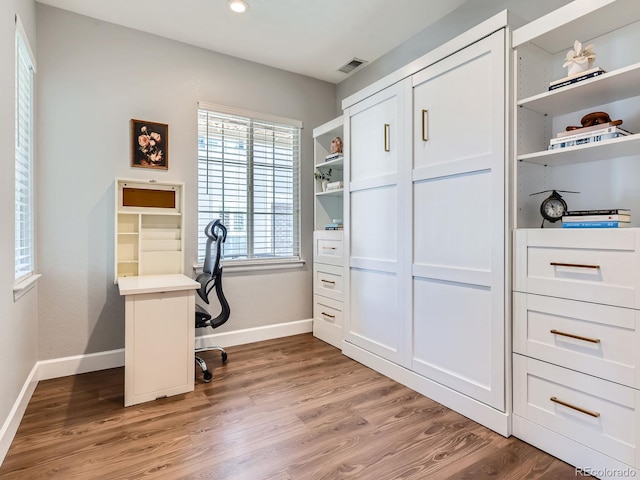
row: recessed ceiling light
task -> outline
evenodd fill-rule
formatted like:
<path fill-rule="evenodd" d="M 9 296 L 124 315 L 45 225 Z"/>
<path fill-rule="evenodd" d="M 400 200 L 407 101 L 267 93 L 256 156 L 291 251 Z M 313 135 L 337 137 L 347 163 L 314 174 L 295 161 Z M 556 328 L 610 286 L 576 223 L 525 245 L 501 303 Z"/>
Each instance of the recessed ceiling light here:
<path fill-rule="evenodd" d="M 243 13 L 248 10 L 249 6 L 244 0 L 229 0 L 227 3 L 228 8 L 234 12 L 237 13 Z"/>

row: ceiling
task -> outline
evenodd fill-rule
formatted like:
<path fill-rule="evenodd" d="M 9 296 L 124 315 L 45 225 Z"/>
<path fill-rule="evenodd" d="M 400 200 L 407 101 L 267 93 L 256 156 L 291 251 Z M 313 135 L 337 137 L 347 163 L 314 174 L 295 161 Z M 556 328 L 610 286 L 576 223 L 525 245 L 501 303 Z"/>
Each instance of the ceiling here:
<path fill-rule="evenodd" d="M 247 13 L 241 14 L 233 13 L 226 8 L 225 0 L 38 0 L 38 2 L 134 29 L 165 37 L 199 47 L 334 83 L 338 83 L 349 76 L 337 70 L 354 58 L 372 62 L 461 5 L 465 0 L 248 0 L 250 7 Z"/>

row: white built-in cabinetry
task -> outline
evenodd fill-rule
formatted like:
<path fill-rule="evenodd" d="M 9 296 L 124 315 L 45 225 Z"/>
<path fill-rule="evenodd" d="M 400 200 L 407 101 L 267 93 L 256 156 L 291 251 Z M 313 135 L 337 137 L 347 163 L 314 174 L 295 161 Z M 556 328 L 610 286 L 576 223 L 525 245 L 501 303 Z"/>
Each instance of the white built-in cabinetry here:
<path fill-rule="evenodd" d="M 506 394 L 506 360 L 507 356 L 506 317 L 508 233 L 506 151 L 507 112 L 506 57 L 507 14 L 503 12 L 398 72 L 343 101 L 347 142 L 345 169 L 346 256 L 344 353 L 506 435 L 509 430 L 508 405 Z"/>
<path fill-rule="evenodd" d="M 577 0 L 513 32 L 515 101 L 514 114 L 515 123 L 514 225 L 513 360 L 513 434 L 601 479 L 640 476 L 640 333 L 640 197 L 637 190 L 640 173 L 640 87 L 640 2 L 633 0 Z M 563 194 L 570 210 L 631 208 L 633 229 L 562 229 L 560 222 L 540 228 L 539 204 L 546 195 L 530 195 L 548 189 L 569 190 L 581 193 Z M 569 125 L 579 125 L 583 115 L 599 110 L 624 121 L 622 126 L 634 135 L 552 151 L 547 150 L 548 140 Z M 594 65 L 605 69 L 607 74 L 548 92 L 549 82 L 568 75 L 562 67 L 566 53 L 576 40 L 593 45 L 597 56 Z"/>
<path fill-rule="evenodd" d="M 344 218 L 343 188 L 335 188 L 328 190 L 322 185 L 322 181 L 319 177 L 314 184 L 314 205 L 313 290 L 314 294 L 313 315 L 313 335 L 341 349 L 343 337 L 343 299 L 344 287 L 343 283 L 344 253 L 343 230 L 327 230 L 326 226 L 343 222 Z M 331 141 L 337 137 L 343 138 L 343 117 L 341 116 L 333 120 L 317 127 L 313 130 L 314 144 L 314 173 L 330 178 L 330 182 L 343 182 L 344 161 L 342 157 L 326 160 L 330 153 Z"/>

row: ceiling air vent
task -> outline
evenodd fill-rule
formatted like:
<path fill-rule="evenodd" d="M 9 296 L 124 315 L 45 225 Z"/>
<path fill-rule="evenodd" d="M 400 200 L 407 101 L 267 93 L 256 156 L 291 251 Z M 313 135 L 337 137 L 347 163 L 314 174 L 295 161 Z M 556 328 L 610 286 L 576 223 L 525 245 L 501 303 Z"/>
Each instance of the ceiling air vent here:
<path fill-rule="evenodd" d="M 338 69 L 338 71 L 345 73 L 349 73 L 351 72 L 362 65 L 367 63 L 367 61 L 355 58 L 353 58 L 353 59 Z"/>

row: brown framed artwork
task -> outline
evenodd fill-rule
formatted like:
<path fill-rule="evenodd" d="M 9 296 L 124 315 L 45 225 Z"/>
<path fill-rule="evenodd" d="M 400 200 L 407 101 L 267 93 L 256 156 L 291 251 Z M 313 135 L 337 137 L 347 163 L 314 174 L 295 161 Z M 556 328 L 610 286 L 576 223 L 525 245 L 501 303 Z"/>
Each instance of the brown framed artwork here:
<path fill-rule="evenodd" d="M 160 123 L 131 119 L 131 166 L 136 167 L 168 170 L 168 125 Z"/>

